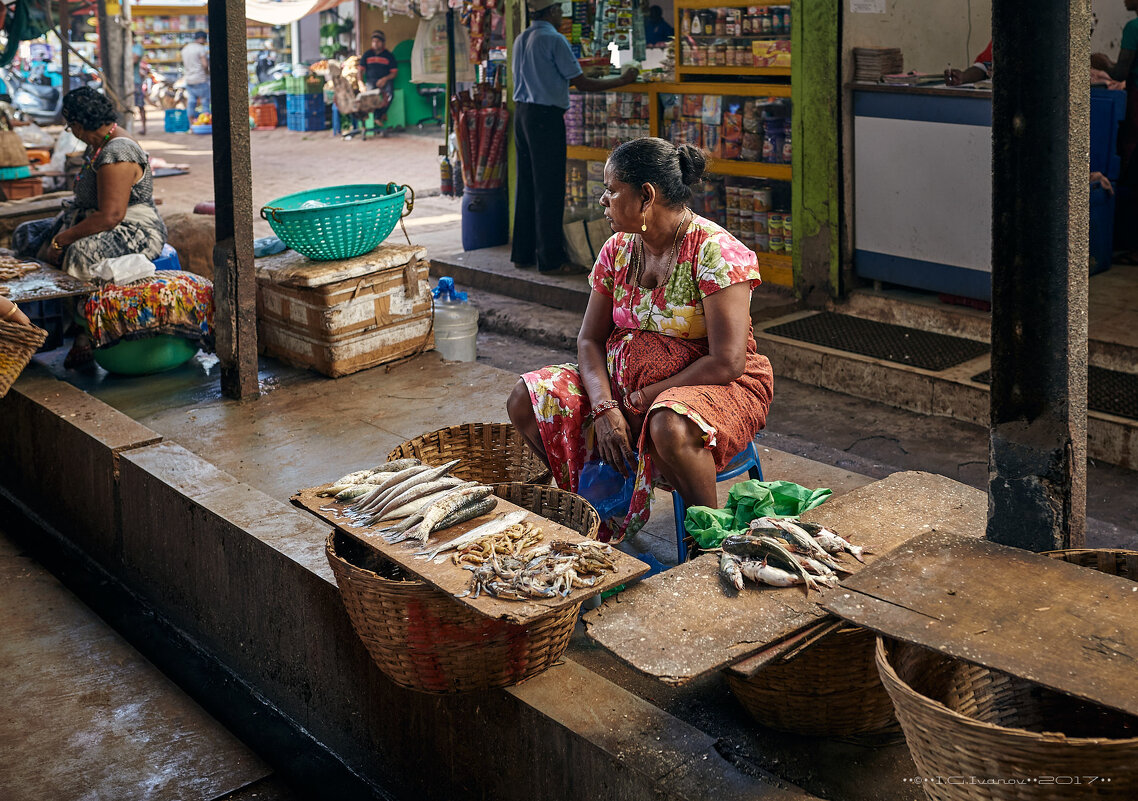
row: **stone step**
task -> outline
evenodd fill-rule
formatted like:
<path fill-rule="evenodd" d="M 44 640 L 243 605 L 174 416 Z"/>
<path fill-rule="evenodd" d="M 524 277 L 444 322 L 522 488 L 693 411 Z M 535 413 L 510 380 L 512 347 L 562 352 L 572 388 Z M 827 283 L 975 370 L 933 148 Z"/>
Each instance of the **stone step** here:
<path fill-rule="evenodd" d="M 919 413 L 950 418 L 986 427 L 989 423 L 989 387 L 972 379 L 990 367 L 990 356 L 986 354 L 937 372 L 839 350 L 768 333 L 768 329 L 817 313 L 812 311 L 801 311 L 756 325 L 755 336 L 759 350 L 770 358 L 776 377 L 786 378 Z M 1088 457 L 1133 470 L 1138 469 L 1138 421 L 1091 410 L 1087 416 Z"/>
<path fill-rule="evenodd" d="M 588 277 L 584 275 L 544 275 L 535 269 L 519 270 L 510 262 L 508 245 L 471 251 L 432 254 L 430 272 L 433 278 L 451 276 L 460 290 L 469 291 L 475 296 L 482 292 L 490 292 L 556 309 L 583 313 L 587 306 L 590 292 Z"/>

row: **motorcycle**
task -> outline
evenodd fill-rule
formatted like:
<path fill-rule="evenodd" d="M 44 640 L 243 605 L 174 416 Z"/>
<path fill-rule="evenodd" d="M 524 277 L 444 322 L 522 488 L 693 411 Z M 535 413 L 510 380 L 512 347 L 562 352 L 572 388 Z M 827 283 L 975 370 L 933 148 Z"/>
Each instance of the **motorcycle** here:
<path fill-rule="evenodd" d="M 144 70 L 143 79 L 143 95 L 148 103 L 160 109 L 168 109 L 180 107 L 184 107 L 186 99 L 184 81 L 178 72 L 160 72 L 147 66 Z"/>
<path fill-rule="evenodd" d="M 61 110 L 63 94 L 62 87 L 52 85 L 51 77 L 43 67 L 32 69 L 26 77 L 20 76 L 17 72 L 10 70 L 4 71 L 0 76 L 10 91 L 13 106 L 27 118 L 42 126 L 62 124 Z M 101 91 L 102 83 L 97 74 L 78 66 L 73 66 L 70 71 L 70 89 L 86 86 Z"/>

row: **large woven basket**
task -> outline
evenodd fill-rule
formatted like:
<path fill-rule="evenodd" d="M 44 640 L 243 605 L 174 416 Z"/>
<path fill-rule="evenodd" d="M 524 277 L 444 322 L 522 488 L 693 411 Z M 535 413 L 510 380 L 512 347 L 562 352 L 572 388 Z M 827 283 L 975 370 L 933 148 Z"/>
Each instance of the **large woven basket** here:
<path fill-rule="evenodd" d="M 0 398 L 4 397 L 31 358 L 47 338 L 48 332 L 34 325 L 25 325 L 8 321 L 0 321 Z"/>
<path fill-rule="evenodd" d="M 397 566 L 337 530 L 327 539 L 326 552 L 352 624 L 377 666 L 397 685 L 427 693 L 459 693 L 513 685 L 542 672 L 560 659 L 569 641 L 581 604 L 572 604 L 525 626 L 486 618 L 429 584 L 410 578 Z M 595 537 L 599 521 L 595 510 L 576 495 L 555 488 L 515 484 L 495 485 L 495 494 L 590 537 Z"/>
<path fill-rule="evenodd" d="M 540 459 L 511 424 L 497 423 L 467 423 L 449 427 L 418 436 L 401 444 L 388 454 L 388 460 L 416 457 L 427 463 L 437 465 L 456 459 L 462 460 L 450 473 L 457 478 L 489 484 L 507 482 L 538 483 L 549 478 L 549 472 Z"/>
<path fill-rule="evenodd" d="M 1007 674 L 958 660 L 919 646 L 877 638 L 876 660 L 883 684 L 890 695 L 926 794 L 937 801 L 1042 801 L 1087 797 L 1138 799 L 1138 718 L 1094 705 Z M 1048 556 L 1126 576 L 1134 576 L 1138 552 L 1081 550 L 1050 552 Z"/>
<path fill-rule="evenodd" d="M 772 663 L 747 679 L 728 672 L 724 674 L 732 691 L 754 719 L 761 725 L 775 730 L 818 736 L 838 736 L 879 732 L 897 726 L 892 704 L 881 683 L 873 659 L 875 635 L 863 628 L 845 624 L 786 661 Z"/>

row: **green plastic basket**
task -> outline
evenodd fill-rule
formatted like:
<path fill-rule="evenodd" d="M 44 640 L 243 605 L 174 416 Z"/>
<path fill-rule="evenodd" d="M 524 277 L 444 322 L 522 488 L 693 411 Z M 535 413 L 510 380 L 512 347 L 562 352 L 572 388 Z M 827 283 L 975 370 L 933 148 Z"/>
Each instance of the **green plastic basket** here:
<path fill-rule="evenodd" d="M 297 193 L 278 198 L 260 210 L 261 217 L 268 221 L 276 235 L 289 247 L 311 258 L 319 260 L 343 259 L 369 253 L 388 237 L 401 217 L 413 211 L 414 191 L 407 185 L 388 184 L 345 185 Z M 316 201 L 325 205 L 312 208 L 300 208 L 308 201 Z"/>

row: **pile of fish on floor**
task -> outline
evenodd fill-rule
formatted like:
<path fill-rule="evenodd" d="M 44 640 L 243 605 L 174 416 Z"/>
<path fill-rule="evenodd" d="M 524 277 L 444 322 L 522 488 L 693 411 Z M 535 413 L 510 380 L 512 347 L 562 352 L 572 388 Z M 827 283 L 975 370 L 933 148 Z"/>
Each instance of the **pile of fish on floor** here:
<path fill-rule="evenodd" d="M 834 532 L 818 524 L 763 517 L 752 521 L 746 534 L 728 536 L 722 543 L 719 568 L 720 575 L 738 590 L 744 589 L 744 579 L 776 587 L 802 586 L 808 595 L 810 589 L 837 586 L 839 573 L 851 573 L 835 557 L 847 554 L 864 563 L 863 555 L 870 552 L 849 542 Z"/>
<path fill-rule="evenodd" d="M 558 541 L 542 545 L 542 529 L 524 519 L 528 513 L 521 509 L 499 515 L 468 532 L 429 551 L 425 546 L 432 534 L 492 512 L 497 503 L 492 487 L 446 475 L 459 463 L 457 459 L 435 468 L 416 459 L 401 459 L 346 475 L 319 493 L 351 505 L 342 510 L 324 506 L 323 511 L 343 512 L 356 527 L 369 528 L 390 519 L 400 522 L 375 530 L 389 545 L 407 540 L 422 548 L 415 556 L 440 563 L 446 560 L 445 552 L 454 550 L 453 563 L 472 572 L 471 587 L 457 597 L 478 596 L 483 590 L 502 599 L 519 600 L 538 598 L 567 597 L 573 589 L 593 587 L 601 572 L 617 570 L 610 545 L 591 541 L 576 543 Z"/>

